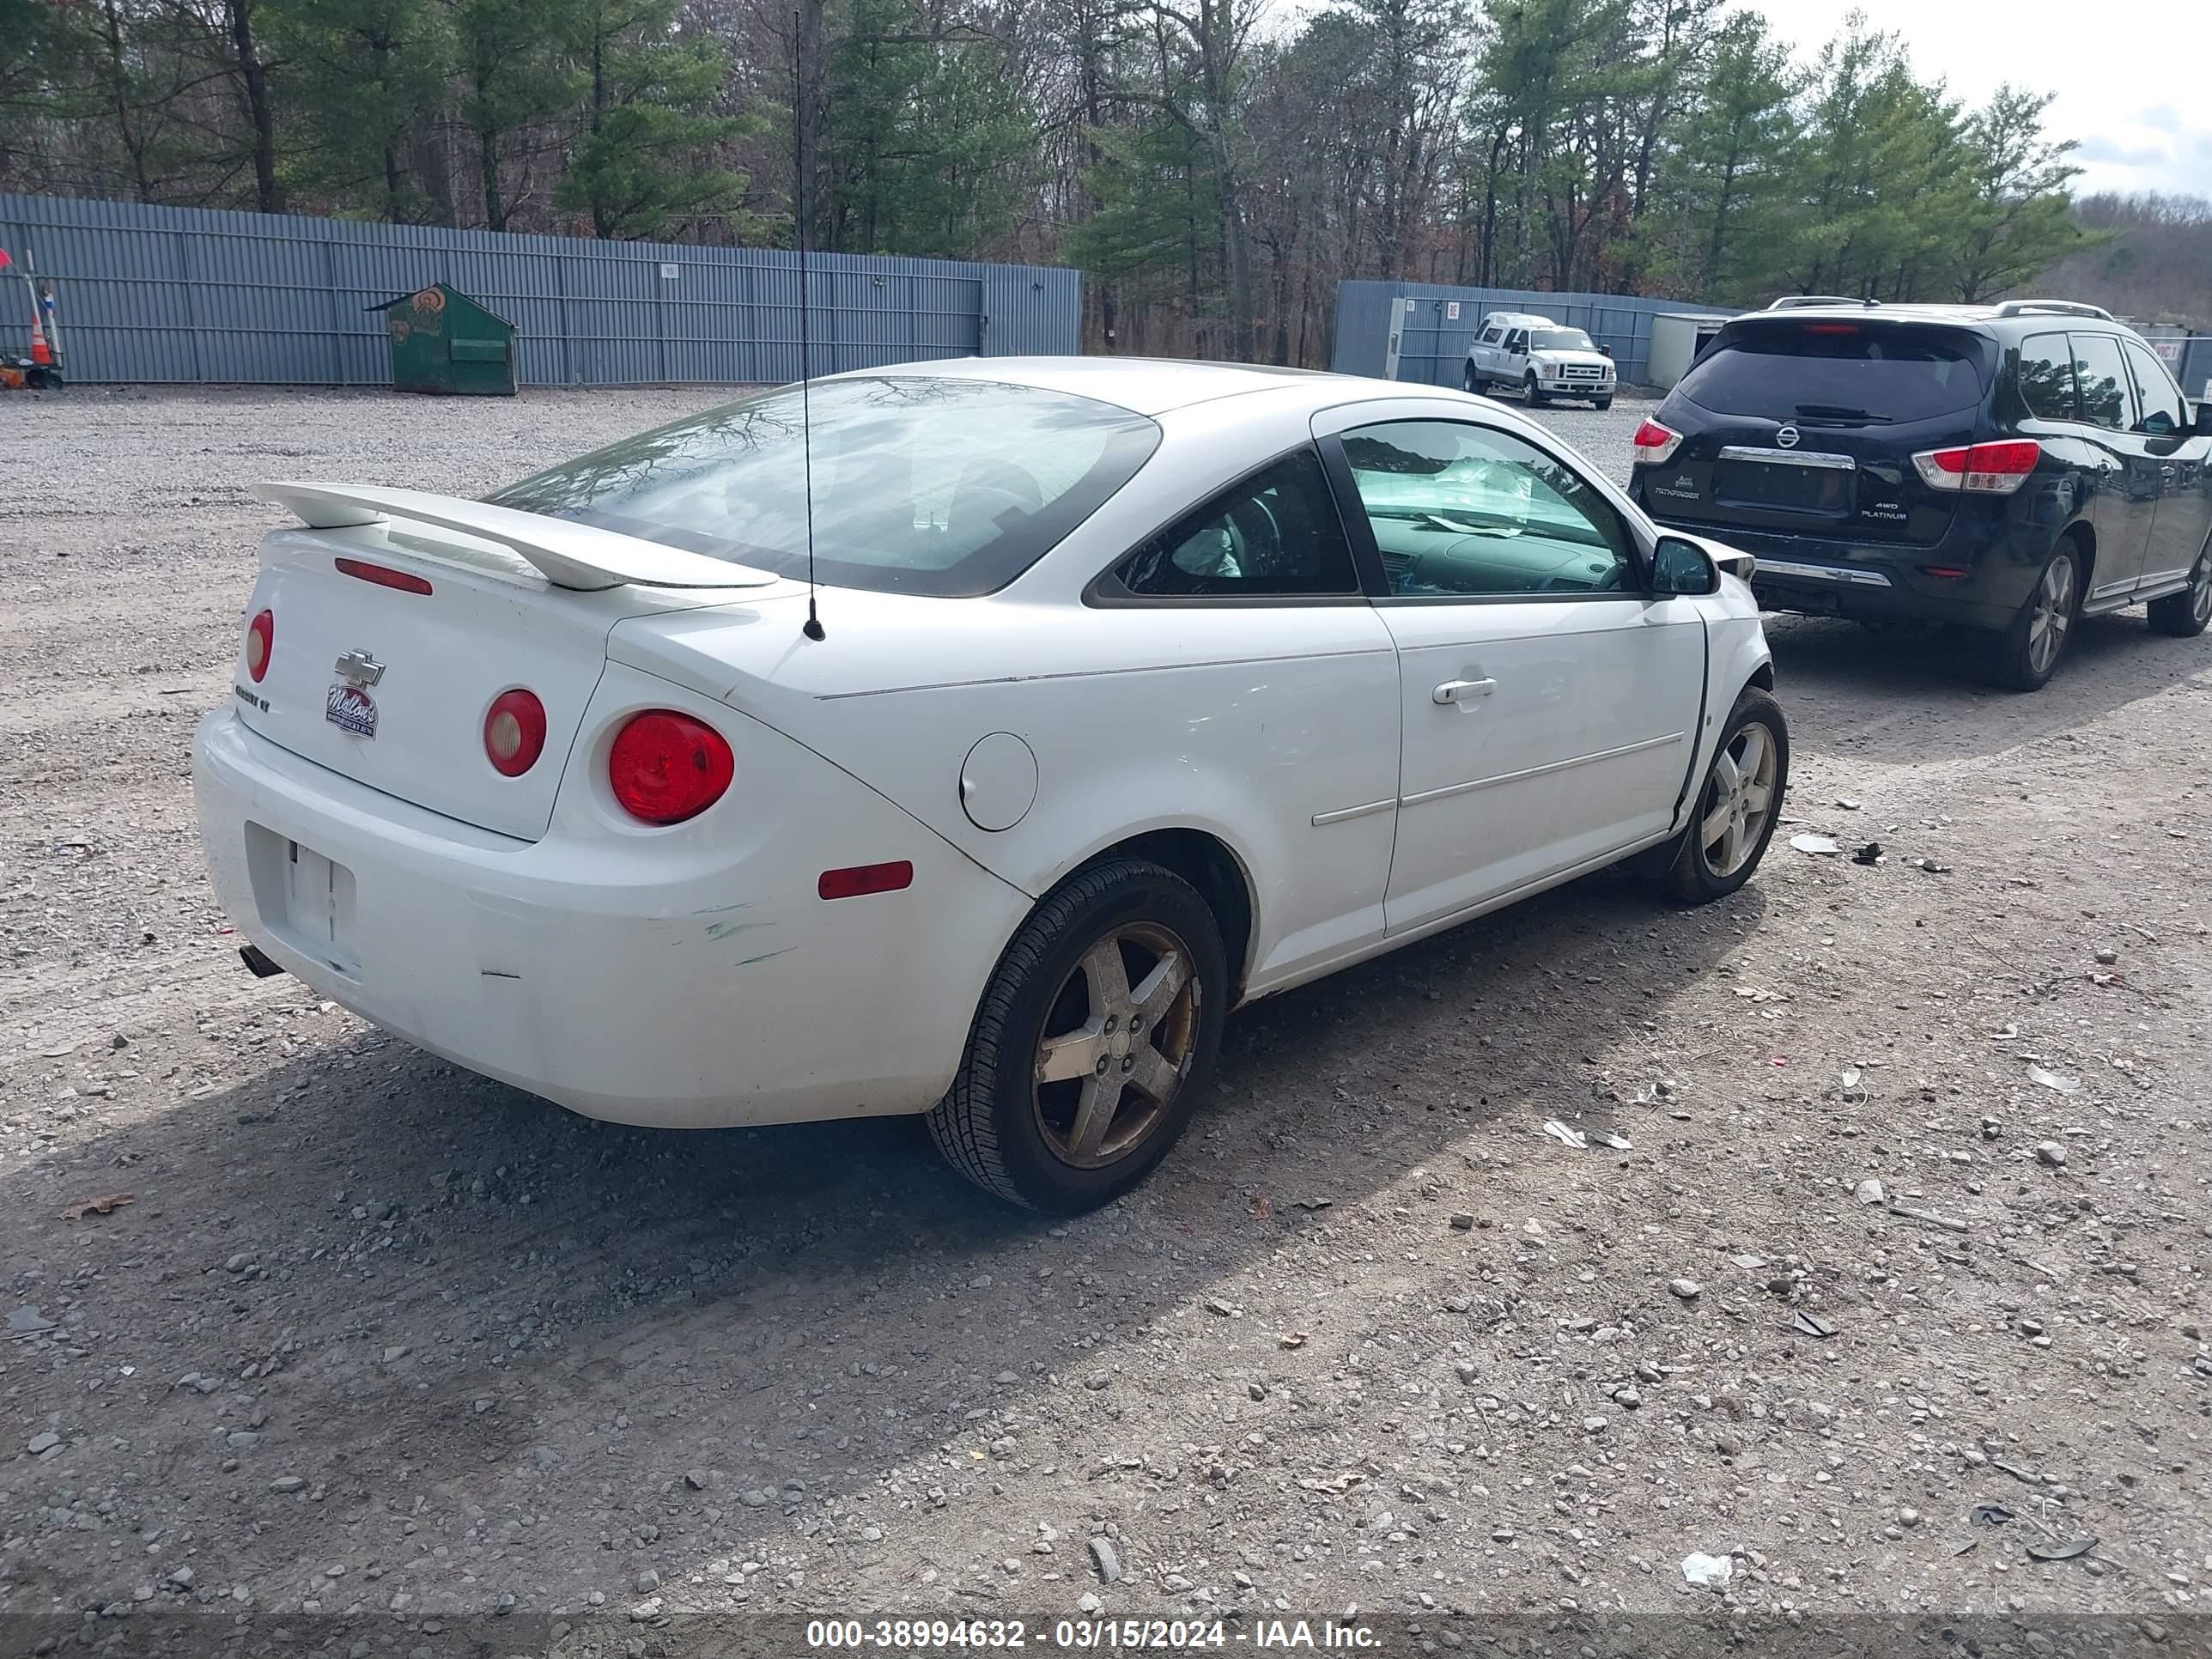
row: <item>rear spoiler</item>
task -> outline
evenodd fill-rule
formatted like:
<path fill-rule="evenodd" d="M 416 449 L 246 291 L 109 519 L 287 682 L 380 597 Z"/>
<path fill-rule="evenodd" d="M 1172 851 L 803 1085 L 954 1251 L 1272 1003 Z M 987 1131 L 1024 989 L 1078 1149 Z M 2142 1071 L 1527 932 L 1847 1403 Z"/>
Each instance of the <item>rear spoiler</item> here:
<path fill-rule="evenodd" d="M 254 493 L 289 510 L 310 528 L 325 529 L 370 526 L 393 520 L 454 532 L 507 547 L 561 588 L 590 591 L 629 585 L 683 588 L 769 586 L 779 579 L 769 572 L 599 528 L 483 502 L 416 490 L 310 482 L 271 482 L 257 485 Z"/>

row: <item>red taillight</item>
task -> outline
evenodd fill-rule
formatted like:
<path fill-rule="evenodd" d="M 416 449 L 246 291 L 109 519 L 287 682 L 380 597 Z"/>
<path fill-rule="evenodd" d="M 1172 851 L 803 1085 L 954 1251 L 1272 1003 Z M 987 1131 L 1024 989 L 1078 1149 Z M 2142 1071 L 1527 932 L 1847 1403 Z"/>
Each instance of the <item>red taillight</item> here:
<path fill-rule="evenodd" d="M 2016 491 L 2040 463 L 2040 444 L 2035 440 L 2012 440 L 1920 453 L 1912 457 L 1920 477 L 1932 489 L 2007 495 Z"/>
<path fill-rule="evenodd" d="M 1645 417 L 1633 434 L 1634 460 L 1639 464 L 1662 464 L 1670 459 L 1681 442 L 1683 435 L 1667 428 L 1650 417 Z"/>
<path fill-rule="evenodd" d="M 273 649 L 274 623 L 272 611 L 265 609 L 255 616 L 249 623 L 245 647 L 246 665 L 251 678 L 257 683 L 263 681 L 268 671 Z"/>
<path fill-rule="evenodd" d="M 336 568 L 341 574 L 398 591 L 427 596 L 433 593 L 432 583 L 421 576 L 387 567 L 349 558 L 339 557 L 335 562 Z"/>
<path fill-rule="evenodd" d="M 1812 335 L 1832 336 L 1851 335 L 1860 331 L 1856 325 L 1839 323 L 1809 323 L 1802 325 L 1802 332 Z"/>
<path fill-rule="evenodd" d="M 914 873 L 911 861 L 899 860 L 823 872 L 817 886 L 819 897 L 824 901 L 906 889 L 911 885 Z"/>
<path fill-rule="evenodd" d="M 487 757 L 496 770 L 509 777 L 518 776 L 527 771 L 543 754 L 547 733 L 547 718 L 541 701 L 531 691 L 518 688 L 503 692 L 491 702 L 483 724 L 483 743 Z"/>
<path fill-rule="evenodd" d="M 731 749 L 720 734 L 697 720 L 674 711 L 655 710 L 634 715 L 617 735 L 609 757 L 610 784 L 619 804 L 635 817 L 652 824 L 672 824 L 693 817 L 719 800 L 732 781 L 735 767 Z"/>
<path fill-rule="evenodd" d="M 1960 567 L 1942 566 L 1922 566 L 1922 573 L 1931 577 L 1946 580 L 1966 580 L 1970 578 L 1972 573 L 1969 568 Z"/>

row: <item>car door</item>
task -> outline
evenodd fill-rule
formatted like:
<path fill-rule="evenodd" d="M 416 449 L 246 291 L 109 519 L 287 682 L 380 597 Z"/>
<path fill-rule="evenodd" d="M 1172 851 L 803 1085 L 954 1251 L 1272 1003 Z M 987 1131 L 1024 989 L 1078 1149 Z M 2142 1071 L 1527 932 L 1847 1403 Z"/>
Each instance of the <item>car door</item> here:
<path fill-rule="evenodd" d="M 2160 490 L 2137 593 L 2146 599 L 2183 587 L 2212 533 L 2212 494 L 2208 494 L 2207 463 L 2212 453 L 2212 438 L 2196 435 L 2191 408 L 2164 365 L 2154 353 L 2133 340 L 2120 343 L 2134 375 L 2141 411 L 2137 424 L 2149 461 L 2158 467 Z"/>
<path fill-rule="evenodd" d="M 1398 826 L 1386 897 L 1387 926 L 1397 934 L 1473 909 L 1662 834 L 1671 825 L 1692 757 L 1704 696 L 1706 644 L 1702 611 L 1694 600 L 1648 596 L 1643 555 L 1627 517 L 1606 489 L 1556 452 L 1505 430 L 1405 403 L 1329 412 L 1324 446 L 1370 563 L 1376 608 L 1397 643 L 1401 687 Z"/>
<path fill-rule="evenodd" d="M 2091 444 L 2096 471 L 2090 518 L 2097 537 L 2096 560 L 2082 603 L 2090 611 L 2123 605 L 2141 582 L 2163 483 L 2160 459 L 2152 453 L 2148 439 L 2137 429 L 2140 414 L 2130 376 L 2117 336 L 2069 331 L 2082 434 Z"/>
<path fill-rule="evenodd" d="M 1172 674 L 1106 682 L 1102 690 L 1131 743 L 1164 720 L 1176 734 L 1173 755 L 1189 775 L 1188 810 L 1241 822 L 1265 927 L 1251 959 L 1249 988 L 1256 991 L 1381 939 L 1395 812 L 1400 691 L 1395 644 L 1365 593 L 1323 465 L 1310 440 L 1252 471 L 1148 538 L 1094 582 L 1086 596 L 1097 627 L 1127 635 L 1127 660 L 1157 658 L 1167 645 L 1182 662 Z M 1215 805 L 1212 794 L 1219 775 L 1232 775 L 1255 809 Z M 1139 717 L 1146 696 L 1157 700 L 1158 720 Z"/>
<path fill-rule="evenodd" d="M 1492 321 L 1486 324 L 1477 341 L 1473 353 L 1477 371 L 1486 377 L 1493 376 L 1501 372 L 1501 356 L 1499 349 L 1505 332 L 1504 325 Z"/>
<path fill-rule="evenodd" d="M 1507 331 L 1500 356 L 1499 374 L 1501 378 L 1519 384 L 1526 373 L 1530 336 L 1528 329 L 1516 327 Z"/>

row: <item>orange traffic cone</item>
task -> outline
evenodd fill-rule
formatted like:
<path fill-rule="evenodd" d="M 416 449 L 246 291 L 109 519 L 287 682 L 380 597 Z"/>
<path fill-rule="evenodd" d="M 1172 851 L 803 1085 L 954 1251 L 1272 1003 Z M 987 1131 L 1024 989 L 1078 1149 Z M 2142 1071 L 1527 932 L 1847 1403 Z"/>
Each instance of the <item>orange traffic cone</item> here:
<path fill-rule="evenodd" d="M 40 317 L 34 306 L 31 323 L 31 361 L 35 366 L 52 367 L 53 358 L 47 343 Z"/>

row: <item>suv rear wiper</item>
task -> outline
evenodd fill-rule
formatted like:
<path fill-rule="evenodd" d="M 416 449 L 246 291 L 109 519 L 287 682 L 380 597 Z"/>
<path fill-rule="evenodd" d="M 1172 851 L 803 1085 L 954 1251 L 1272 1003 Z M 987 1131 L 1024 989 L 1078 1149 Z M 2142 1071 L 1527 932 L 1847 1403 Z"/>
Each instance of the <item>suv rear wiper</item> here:
<path fill-rule="evenodd" d="M 1889 423 L 1890 417 L 1883 416 L 1860 408 L 1816 404 L 1802 404 L 1796 406 L 1796 412 L 1801 416 L 1856 422 L 1868 423 Z"/>

